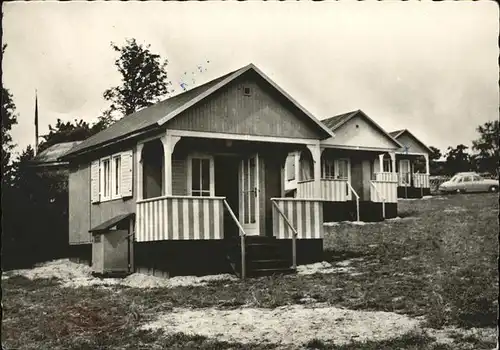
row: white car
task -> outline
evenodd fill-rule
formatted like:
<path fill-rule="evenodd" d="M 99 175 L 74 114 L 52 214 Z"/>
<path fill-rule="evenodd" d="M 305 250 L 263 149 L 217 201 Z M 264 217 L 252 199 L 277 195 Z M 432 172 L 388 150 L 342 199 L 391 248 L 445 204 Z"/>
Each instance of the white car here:
<path fill-rule="evenodd" d="M 439 191 L 442 193 L 454 193 L 477 192 L 497 192 L 499 188 L 499 181 L 492 179 L 485 179 L 476 173 L 472 172 L 466 172 L 462 173 L 458 173 L 449 180 L 443 183 L 439 187 Z"/>

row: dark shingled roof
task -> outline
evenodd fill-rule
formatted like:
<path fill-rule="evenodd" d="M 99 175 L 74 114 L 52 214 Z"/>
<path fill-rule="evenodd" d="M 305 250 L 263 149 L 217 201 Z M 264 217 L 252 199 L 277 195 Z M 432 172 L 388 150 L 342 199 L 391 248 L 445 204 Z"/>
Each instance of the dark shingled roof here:
<path fill-rule="evenodd" d="M 333 131 L 357 113 L 361 111 L 359 110 L 355 110 L 357 111 L 353 111 L 346 113 L 338 115 L 322 120 L 320 121 L 322 122 L 329 128 Z"/>
<path fill-rule="evenodd" d="M 99 145 L 104 143 L 153 126 L 161 119 L 170 113 L 214 86 L 235 72 L 234 71 L 194 88 L 164 100 L 126 116 L 114 123 L 106 129 L 90 137 L 71 150 L 71 154 L 88 148 Z"/>
<path fill-rule="evenodd" d="M 48 165 L 60 162 L 58 159 L 68 153 L 74 147 L 83 141 L 73 141 L 71 142 L 64 142 L 53 145 L 44 150 L 38 154 L 32 159 L 31 164 L 34 165 Z"/>

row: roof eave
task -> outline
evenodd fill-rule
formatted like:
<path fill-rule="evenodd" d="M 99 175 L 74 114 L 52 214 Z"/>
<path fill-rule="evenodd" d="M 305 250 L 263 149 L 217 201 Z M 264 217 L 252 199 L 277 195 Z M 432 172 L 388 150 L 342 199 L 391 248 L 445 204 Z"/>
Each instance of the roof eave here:
<path fill-rule="evenodd" d="M 99 149 L 105 148 L 118 143 L 138 137 L 158 127 L 155 123 L 149 126 L 132 132 L 124 135 L 119 136 L 105 142 L 79 150 L 72 152 L 70 152 L 57 159 L 63 161 L 69 161 L 77 158 L 83 155 Z"/>

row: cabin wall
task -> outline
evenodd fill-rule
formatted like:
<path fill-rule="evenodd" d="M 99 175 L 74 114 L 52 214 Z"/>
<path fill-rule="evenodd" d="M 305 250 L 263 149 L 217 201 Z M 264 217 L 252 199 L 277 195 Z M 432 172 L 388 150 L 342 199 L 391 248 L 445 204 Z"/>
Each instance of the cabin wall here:
<path fill-rule="evenodd" d="M 70 171 L 68 189 L 69 187 L 69 245 L 82 244 L 87 244 L 92 242 L 92 236 L 88 231 L 93 227 L 120 214 L 131 213 L 135 213 L 135 206 L 137 191 L 137 183 L 136 178 L 137 174 L 135 152 L 133 152 L 133 173 L 132 171 L 133 187 L 132 196 L 108 201 L 91 204 L 90 191 L 90 165 L 91 161 L 81 164 L 72 166 Z"/>
<path fill-rule="evenodd" d="M 306 115 L 277 93 L 267 83 L 255 80 L 250 73 L 245 75 L 213 94 L 211 98 L 201 101 L 196 105 L 182 113 L 167 123 L 167 128 L 174 129 L 209 132 L 241 134 L 250 135 L 318 139 L 318 132 L 312 121 L 306 119 Z M 243 88 L 250 88 L 250 96 L 245 96 Z"/>
<path fill-rule="evenodd" d="M 69 206 L 68 210 L 69 222 L 69 245 L 90 243 L 92 238 L 91 234 L 87 231 L 91 228 L 90 223 L 90 164 L 82 164 L 82 165 L 70 168 L 68 187 L 69 197 Z"/>
<path fill-rule="evenodd" d="M 351 119 L 335 131 L 335 136 L 336 137 L 321 141 L 322 144 L 345 146 L 379 148 L 383 149 L 396 150 L 397 147 L 391 139 L 363 118 L 356 116 Z"/>

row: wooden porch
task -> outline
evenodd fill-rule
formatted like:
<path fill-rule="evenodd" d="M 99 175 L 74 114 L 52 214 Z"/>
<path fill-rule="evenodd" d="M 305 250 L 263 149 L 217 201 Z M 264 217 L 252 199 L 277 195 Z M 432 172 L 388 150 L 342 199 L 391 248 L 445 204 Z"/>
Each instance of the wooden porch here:
<path fill-rule="evenodd" d="M 298 251 L 307 254 L 302 246 L 315 245 L 313 259 L 321 259 L 323 232 L 323 210 L 321 198 L 285 198 L 282 178 L 287 151 L 300 146 L 238 140 L 208 140 L 201 138 L 176 136 L 164 143 L 163 153 L 158 139 L 148 141 L 138 147 L 137 185 L 139 196 L 136 202 L 135 240 L 138 244 L 180 242 L 204 242 L 226 248 L 214 248 L 209 250 L 224 251 L 228 261 L 236 273 L 243 277 L 262 274 L 294 272 L 298 260 L 303 262 L 304 256 L 298 256 Z M 152 147 L 153 142 L 159 147 Z"/>

